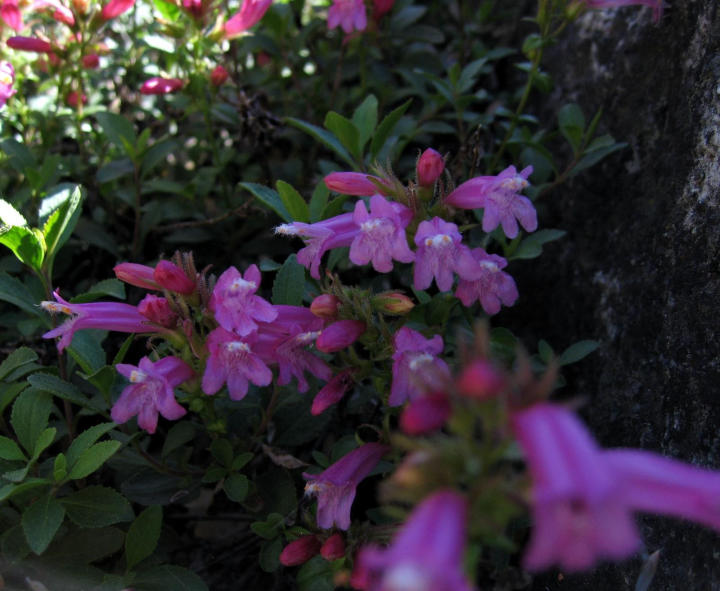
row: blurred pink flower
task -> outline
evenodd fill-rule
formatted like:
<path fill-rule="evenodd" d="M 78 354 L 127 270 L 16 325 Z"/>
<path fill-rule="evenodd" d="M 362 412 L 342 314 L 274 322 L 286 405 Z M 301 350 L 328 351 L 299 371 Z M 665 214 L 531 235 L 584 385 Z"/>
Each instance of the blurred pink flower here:
<path fill-rule="evenodd" d="M 255 25 L 264 15 L 272 3 L 272 0 L 244 0 L 241 8 L 239 12 L 233 16 L 225 23 L 224 28 L 226 37 L 233 37 L 238 35 Z"/>
<path fill-rule="evenodd" d="M 395 0 L 373 0 L 374 13 L 373 16 L 376 20 L 378 20 L 387 13 L 391 11 L 394 4 Z"/>
<path fill-rule="evenodd" d="M 0 17 L 9 27 L 18 32 L 23 28 L 23 24 L 22 15 L 19 8 L 17 0 L 2 0 L 0 7 Z"/>
<path fill-rule="evenodd" d="M 5 105 L 8 99 L 16 93 L 16 91 L 13 87 L 15 79 L 15 72 L 12 64 L 6 61 L 0 61 L 0 106 Z"/>
<path fill-rule="evenodd" d="M 225 83 L 229 79 L 229 74 L 227 70 L 221 65 L 217 65 L 212 71 L 210 75 L 210 79 L 212 86 L 218 87 Z"/>
<path fill-rule="evenodd" d="M 441 428 L 451 415 L 452 409 L 449 398 L 445 392 L 434 392 L 427 394 L 421 395 L 411 400 L 401 414 L 399 422 L 402 431 L 409 435 L 421 435 Z"/>
<path fill-rule="evenodd" d="M 394 352 L 393 351 L 392 381 L 388 405 L 393 406 L 398 406 L 409 400 L 417 397 L 429 389 L 435 389 L 441 386 L 442 381 L 449 378 L 450 374 L 448 366 L 444 361 L 437 357 L 443 351 L 443 338 L 439 335 L 434 335 L 431 339 L 427 339 L 420 333 L 407 327 L 402 327 L 395 334 L 393 338 Z"/>
<path fill-rule="evenodd" d="M 102 9 L 101 14 L 101 18 L 106 21 L 115 18 L 120 15 L 129 10 L 134 6 L 135 0 L 110 0 Z"/>
<path fill-rule="evenodd" d="M 153 77 L 143 83 L 140 89 L 140 93 L 146 95 L 158 95 L 171 93 L 180 89 L 185 84 L 182 80 L 175 78 Z"/>
<path fill-rule="evenodd" d="M 328 29 L 336 28 L 339 25 L 347 35 L 355 30 L 362 31 L 367 27 L 367 15 L 364 0 L 333 0 L 333 4 L 328 10 Z"/>
<path fill-rule="evenodd" d="M 352 377 L 354 369 L 345 369 L 332 378 L 314 397 L 311 409 L 311 414 L 317 416 L 334 404 L 340 401 L 347 391 L 354 383 Z"/>
<path fill-rule="evenodd" d="M 37 38 L 21 36 L 16 36 L 8 38 L 7 43 L 8 47 L 16 50 L 52 54 L 53 50 L 51 44 L 47 41 Z"/>

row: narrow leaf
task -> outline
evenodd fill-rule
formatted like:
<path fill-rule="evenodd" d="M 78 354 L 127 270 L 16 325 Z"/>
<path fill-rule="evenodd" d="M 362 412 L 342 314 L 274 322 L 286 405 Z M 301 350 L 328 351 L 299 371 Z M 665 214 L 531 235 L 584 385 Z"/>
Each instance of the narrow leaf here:
<path fill-rule="evenodd" d="M 282 304 L 298 306 L 302 304 L 302 297 L 304 292 L 305 282 L 305 268 L 297 262 L 297 258 L 294 253 L 288 257 L 276 276 L 272 292 L 272 300 L 273 304 L 278 305 Z"/>
<path fill-rule="evenodd" d="M 358 160 L 361 158 L 360 139 L 360 133 L 352 121 L 331 110 L 326 116 L 324 123 L 325 127 L 333 133 L 340 141 L 345 148 Z"/>
<path fill-rule="evenodd" d="M 130 570 L 137 564 L 152 554 L 156 547 L 159 540 L 162 522 L 162 506 L 155 505 L 147 508 L 134 520 L 128 531 L 125 544 L 125 550 L 128 570 Z"/>
<path fill-rule="evenodd" d="M 367 97 L 355 111 L 352 118 L 352 122 L 359 133 L 359 146 L 361 153 L 364 148 L 366 143 L 372 136 L 377 124 L 378 116 L 378 99 L 372 94 Z"/>
<path fill-rule="evenodd" d="M 77 460 L 71 468 L 69 475 L 69 479 L 79 479 L 84 478 L 98 469 L 113 455 L 114 455 L 123 444 L 118 441 L 104 441 L 93 445 L 80 454 Z"/>
<path fill-rule="evenodd" d="M 272 189 L 256 183 L 243 182 L 238 184 L 247 190 L 255 196 L 259 200 L 274 211 L 286 222 L 292 222 L 293 218 L 287 209 L 285 205 L 277 192 Z"/>
<path fill-rule="evenodd" d="M 284 119 L 285 122 L 307 133 L 328 147 L 338 156 L 354 168 L 355 164 L 351 155 L 339 140 L 331 133 L 319 127 L 299 119 L 289 117 Z"/>
<path fill-rule="evenodd" d="M 38 359 L 36 352 L 27 347 L 20 347 L 9 354 L 5 360 L 0 365 L 0 380 L 5 378 L 9 374 L 16 369 L 22 366 L 32 362 Z"/>
<path fill-rule="evenodd" d="M 372 158 L 377 158 L 380 152 L 397 124 L 409 107 L 413 99 L 408 99 L 406 102 L 389 113 L 381 122 L 373 136 L 371 144 L 370 151 Z"/>
<path fill-rule="evenodd" d="M 288 183 L 278 180 L 276 185 L 280 198 L 294 221 L 305 222 L 309 222 L 309 209 L 307 204 L 297 190 Z"/>
<path fill-rule="evenodd" d="M 594 351 L 599 347 L 600 343 L 593 340 L 582 340 L 568 347 L 559 357 L 558 362 L 561 366 L 570 364 L 579 361 Z"/>

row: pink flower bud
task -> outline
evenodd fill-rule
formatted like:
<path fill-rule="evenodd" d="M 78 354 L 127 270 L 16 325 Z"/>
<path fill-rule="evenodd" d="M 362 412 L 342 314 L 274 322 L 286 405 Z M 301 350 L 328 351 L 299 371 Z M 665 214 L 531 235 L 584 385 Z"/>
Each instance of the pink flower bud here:
<path fill-rule="evenodd" d="M 414 304 L 410 298 L 401 292 L 388 292 L 374 297 L 372 303 L 374 308 L 380 312 L 387 314 L 402 315 L 409 313 L 414 308 Z"/>
<path fill-rule="evenodd" d="M 340 320 L 330 325 L 323 330 L 316 341 L 316 346 L 318 350 L 326 353 L 330 353 L 338 351 L 347 347 L 354 342 L 365 332 L 366 328 L 365 323 L 357 320 Z"/>
<path fill-rule="evenodd" d="M 239 35 L 253 26 L 265 15 L 273 0 L 244 0 L 239 12 L 234 15 L 226 22 L 224 26 L 226 37 L 233 37 Z"/>
<path fill-rule="evenodd" d="M 73 108 L 77 108 L 80 100 L 84 106 L 88 102 L 87 95 L 84 94 L 80 95 L 77 91 L 72 91 L 67 94 L 66 99 L 66 103 Z M 79 97 L 81 96 L 81 100 Z"/>
<path fill-rule="evenodd" d="M 363 173 L 347 172 L 335 172 L 325 176 L 324 181 L 329 190 L 346 195 L 361 196 L 371 196 L 377 193 L 387 194 L 388 191 L 383 191 L 374 183 L 370 179 L 380 183 L 388 188 L 386 183 L 381 178 Z"/>
<path fill-rule="evenodd" d="M 82 58 L 82 63 L 84 68 L 89 69 L 93 69 L 98 68 L 100 63 L 98 54 L 92 53 L 93 54 L 84 55 Z"/>
<path fill-rule="evenodd" d="M 171 308 L 166 298 L 148 294 L 138 305 L 138 312 L 154 323 L 167 328 L 173 328 L 176 324 L 178 316 Z"/>
<path fill-rule="evenodd" d="M 213 86 L 218 87 L 225 83 L 228 79 L 229 75 L 228 71 L 221 65 L 217 65 L 212 71 L 210 75 L 210 81 Z"/>
<path fill-rule="evenodd" d="M 280 562 L 285 566 L 296 566 L 306 562 L 318 554 L 322 545 L 315 535 L 305 535 L 287 544 L 280 555 Z"/>
<path fill-rule="evenodd" d="M 110 0 L 103 8 L 101 14 L 101 18 L 106 21 L 115 18 L 132 8 L 136 0 Z"/>
<path fill-rule="evenodd" d="M 321 318 L 331 320 L 337 318 L 338 312 L 341 302 L 336 296 L 328 294 L 323 294 L 314 298 L 310 306 L 311 312 L 316 316 Z"/>
<path fill-rule="evenodd" d="M 352 377 L 353 369 L 346 369 L 341 372 L 331 379 L 316 395 L 312 402 L 311 414 L 316 416 L 324 412 L 327 408 L 341 400 L 344 395 L 353 383 Z"/>
<path fill-rule="evenodd" d="M 187 295 L 192 293 L 196 290 L 196 285 L 195 281 L 191 280 L 181 268 L 169 261 L 165 260 L 160 260 L 156 266 L 153 273 L 154 280 L 163 288 L 179 293 Z"/>
<path fill-rule="evenodd" d="M 120 263 L 113 268 L 116 278 L 126 283 L 146 289 L 155 290 L 162 289 L 154 279 L 154 269 L 148 266 L 134 263 Z"/>
<path fill-rule="evenodd" d="M 320 549 L 320 554 L 325 560 L 332 561 L 344 557 L 346 551 L 344 539 L 340 533 L 335 533 L 325 541 Z"/>
<path fill-rule="evenodd" d="M 413 400 L 406 406 L 401 415 L 400 420 L 400 426 L 402 431 L 409 435 L 421 435 L 439 429 L 449 417 L 451 413 L 451 407 L 450 402 L 446 394 L 442 392 L 437 392 L 432 394 L 420 397 Z"/>
<path fill-rule="evenodd" d="M 432 186 L 440 176 L 444 170 L 445 166 L 443 157 L 438 152 L 431 148 L 427 148 L 423 153 L 418 160 L 417 165 L 417 176 L 419 185 L 426 187 Z"/>
<path fill-rule="evenodd" d="M 485 360 L 476 360 L 463 370 L 457 381 L 457 387 L 460 393 L 466 396 L 473 398 L 484 399 L 492 397 L 500 393 L 506 384 L 502 373 L 498 370 L 489 362 Z"/>
<path fill-rule="evenodd" d="M 140 93 L 146 95 L 158 95 L 171 93 L 180 89 L 185 84 L 182 80 L 175 78 L 153 77 L 143 83 L 140 89 Z"/>
<path fill-rule="evenodd" d="M 395 0 L 373 0 L 374 10 L 374 19 L 378 20 L 385 14 L 391 10 L 394 4 Z"/>
<path fill-rule="evenodd" d="M 23 28 L 22 14 L 18 6 L 17 0 L 5 0 L 0 7 L 0 17 L 9 27 L 18 32 Z"/>
<path fill-rule="evenodd" d="M 8 38 L 7 45 L 11 48 L 22 51 L 27 51 L 41 53 L 52 53 L 52 47 L 49 42 L 36 38 L 21 36 L 16 36 Z"/>

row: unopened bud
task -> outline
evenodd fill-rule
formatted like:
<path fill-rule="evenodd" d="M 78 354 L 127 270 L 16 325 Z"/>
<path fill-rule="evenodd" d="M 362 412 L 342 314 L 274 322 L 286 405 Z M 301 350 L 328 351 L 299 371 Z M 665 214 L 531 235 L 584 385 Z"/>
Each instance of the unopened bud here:
<path fill-rule="evenodd" d="M 345 369 L 335 376 L 318 392 L 313 400 L 311 411 L 311 415 L 319 415 L 332 405 L 339 402 L 353 383 L 352 375 L 353 369 Z"/>
<path fill-rule="evenodd" d="M 441 154 L 431 148 L 427 148 L 423 153 L 418 160 L 417 165 L 417 177 L 419 185 L 426 187 L 432 186 L 440 176 L 444 170 L 445 166 L 444 160 Z"/>
<path fill-rule="evenodd" d="M 212 71 L 210 75 L 210 80 L 212 85 L 216 87 L 220 86 L 226 82 L 229 76 L 228 70 L 221 65 L 217 65 Z"/>
<path fill-rule="evenodd" d="M 381 178 L 363 173 L 347 172 L 335 172 L 325 176 L 324 181 L 329 190 L 346 195 L 361 196 L 371 196 L 377 193 L 387 194 L 390 189 L 385 181 Z M 387 189 L 385 190 L 379 188 L 376 183 Z"/>
<path fill-rule="evenodd" d="M 306 562 L 318 554 L 321 547 L 321 543 L 315 535 L 305 535 L 289 543 L 281 552 L 279 560 L 285 566 L 296 566 Z"/>
<path fill-rule="evenodd" d="M 67 105 L 72 107 L 76 109 L 81 101 L 84 106 L 88 101 L 86 94 L 81 94 L 76 91 L 70 91 L 66 97 L 66 101 Z"/>
<path fill-rule="evenodd" d="M 82 64 L 85 69 L 95 69 L 99 67 L 99 56 L 95 52 L 91 54 L 87 54 L 82 57 Z"/>
<path fill-rule="evenodd" d="M 316 340 L 316 346 L 318 350 L 326 353 L 330 353 L 338 351 L 347 347 L 354 342 L 366 331 L 366 323 L 356 320 L 340 320 L 330 325 L 323 330 Z"/>
<path fill-rule="evenodd" d="M 76 13 L 81 14 L 86 14 L 88 10 L 89 6 L 89 0 L 71 0 L 72 7 Z"/>
<path fill-rule="evenodd" d="M 148 294 L 138 305 L 138 311 L 144 316 L 154 323 L 167 328 L 175 327 L 178 316 L 171 308 L 166 298 Z"/>
<path fill-rule="evenodd" d="M 329 561 L 336 560 L 345 556 L 346 549 L 343 537 L 340 533 L 335 533 L 326 540 L 322 545 L 320 549 L 320 555 L 325 559 Z"/>
<path fill-rule="evenodd" d="M 400 426 L 402 431 L 409 435 L 421 435 L 439 429 L 449 417 L 452 409 L 447 395 L 443 392 L 438 392 L 414 399 L 404 409 L 400 417 Z"/>
<path fill-rule="evenodd" d="M 171 291 L 187 295 L 193 293 L 196 287 L 195 281 L 191 280 L 180 267 L 169 261 L 165 260 L 161 260 L 154 269 L 153 276 L 156 282 L 162 287 Z"/>
<path fill-rule="evenodd" d="M 500 393 L 505 388 L 505 380 L 503 374 L 497 369 L 496 369 L 488 360 L 476 360 L 464 369 L 457 381 L 457 387 L 460 393 L 466 396 L 474 398 L 484 399 L 492 397 Z"/>
<path fill-rule="evenodd" d="M 410 312 L 415 306 L 411 299 L 401 292 L 387 292 L 373 297 L 372 304 L 377 311 L 385 314 L 404 315 Z"/>
<path fill-rule="evenodd" d="M 339 298 L 333 295 L 327 294 L 323 294 L 314 298 L 310 306 L 311 312 L 316 316 L 321 318 L 331 320 L 337 318 L 338 312 L 341 302 Z"/>

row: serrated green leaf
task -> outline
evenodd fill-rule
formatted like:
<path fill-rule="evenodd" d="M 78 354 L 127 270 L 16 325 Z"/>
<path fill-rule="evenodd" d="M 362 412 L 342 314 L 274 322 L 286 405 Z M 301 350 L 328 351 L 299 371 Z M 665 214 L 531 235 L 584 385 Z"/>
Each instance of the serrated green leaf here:
<path fill-rule="evenodd" d="M 3 225 L 10 226 L 16 226 L 25 227 L 28 225 L 26 220 L 24 217 L 14 206 L 4 199 L 0 199 L 0 221 Z"/>
<path fill-rule="evenodd" d="M 87 530 L 76 530 L 56 540 L 45 553 L 44 558 L 56 564 L 79 565 L 85 565 L 106 558 L 122 549 L 126 533 L 115 527 L 104 527 Z M 92 587 L 92 591 L 101 591 L 101 588 Z M 126 588 L 123 584 L 117 591 Z M 81 589 L 88 589 L 84 585 Z"/>
<path fill-rule="evenodd" d="M 165 565 L 146 570 L 137 574 L 132 583 L 133 587 L 137 591 L 158 591 L 162 590 L 183 591 L 208 591 L 208 587 L 201 578 L 190 570 L 178 566 L 170 565 Z"/>
<path fill-rule="evenodd" d="M 332 591 L 336 588 L 333 579 L 334 571 L 332 563 L 319 556 L 315 556 L 299 568 L 296 579 L 298 587 L 298 591 Z"/>
<path fill-rule="evenodd" d="M 162 524 L 163 511 L 161 506 L 155 505 L 147 508 L 142 512 L 138 516 L 131 525 L 128 531 L 125 543 L 125 550 L 127 565 L 127 569 L 130 570 L 136 565 L 153 553 L 158 543 Z"/>
<path fill-rule="evenodd" d="M 111 422 L 95 425 L 79 434 L 73 441 L 67 450 L 66 454 L 68 465 L 72 465 L 77 461 L 81 454 L 105 434 L 114 428 L 116 424 Z"/>
<path fill-rule="evenodd" d="M 310 222 L 313 223 L 320 221 L 322 218 L 322 213 L 327 204 L 329 195 L 329 190 L 323 180 L 317 184 L 317 185 L 311 197 L 309 205 L 309 214 Z"/>
<path fill-rule="evenodd" d="M 286 260 L 282 267 L 278 272 L 273 285 L 272 294 L 272 302 L 276 305 L 288 305 L 301 306 L 305 283 L 305 268 L 297 262 L 297 258 L 295 254 L 291 254 Z"/>
<path fill-rule="evenodd" d="M 28 347 L 20 347 L 9 354 L 6 358 L 0 365 L 0 380 L 5 379 L 5 377 L 16 369 L 22 366 L 37 360 L 38 358 L 37 353 Z"/>
<path fill-rule="evenodd" d="M 37 439 L 47 426 L 49 417 L 52 407 L 52 400 L 49 394 L 40 391 L 34 388 L 29 388 L 22 392 L 14 402 L 11 414 L 11 423 L 18 439 L 29 455 L 33 453 Z"/>
<path fill-rule="evenodd" d="M 74 333 L 70 346 L 66 349 L 70 355 L 78 364 L 86 375 L 92 375 L 101 369 L 106 366 L 106 354 L 101 342 L 104 338 L 106 333 L 101 331 L 85 330 Z"/>
<path fill-rule="evenodd" d="M 380 152 L 397 124 L 412 103 L 412 99 L 408 99 L 406 102 L 389 113 L 381 122 L 373 136 L 371 144 L 370 151 L 372 158 L 377 158 Z"/>
<path fill-rule="evenodd" d="M 351 120 L 331 110 L 326 116 L 324 123 L 325 127 L 329 130 L 339 139 L 342 144 L 355 158 L 359 160 L 361 156 L 360 143 L 359 144 L 360 133 Z"/>
<path fill-rule="evenodd" d="M 22 282 L 4 272 L 0 272 L 0 300 L 8 302 L 18 307 L 32 316 L 39 317 L 47 321 L 47 317 L 43 314 L 40 307 L 35 304 L 35 299 Z"/>
<path fill-rule="evenodd" d="M 31 229 L 19 226 L 9 227 L 0 228 L 0 243 L 6 246 L 13 252 L 20 262 L 27 265 L 39 273 L 44 257 L 44 245 L 35 233 Z"/>
<path fill-rule="evenodd" d="M 53 443 L 57 430 L 56 428 L 53 427 L 44 429 L 39 435 L 34 448 L 32 458 L 33 461 L 37 459 L 43 451 Z"/>
<path fill-rule="evenodd" d="M 38 164 L 37 160 L 30 150 L 23 144 L 13 139 L 6 139 L 0 142 L 0 147 L 4 153 L 10 157 L 10 163 L 12 167 L 19 172 L 23 172 L 26 170 L 33 170 L 37 168 Z"/>
<path fill-rule="evenodd" d="M 542 245 L 558 239 L 564 236 L 566 232 L 562 230 L 550 229 L 544 229 L 536 232 L 525 238 L 515 252 L 508 258 L 511 259 L 530 259 L 538 257 L 542 252 Z"/>
<path fill-rule="evenodd" d="M 27 382 L 20 382 L 22 383 L 3 384 L 0 390 L 0 413 L 4 412 L 4 411 L 22 391 L 28 387 Z"/>
<path fill-rule="evenodd" d="M 86 528 L 95 528 L 104 527 L 115 523 L 131 521 L 134 516 L 131 505 L 126 498 L 114 489 L 98 486 L 89 486 L 81 490 L 60 499 L 67 512 L 68 517 L 78 526 Z"/>
<path fill-rule="evenodd" d="M 249 483 L 248 478 L 244 475 L 235 473 L 228 476 L 223 483 L 223 489 L 230 500 L 240 503 L 245 500 L 249 489 Z"/>
<path fill-rule="evenodd" d="M 562 353 L 558 359 L 558 364 L 562 366 L 570 364 L 579 361 L 594 351 L 599 347 L 600 343 L 593 340 L 582 340 L 570 346 Z"/>
<path fill-rule="evenodd" d="M 27 459 L 25 455 L 15 441 L 5 436 L 0 436 L 0 459 L 15 461 L 13 460 L 22 461 L 26 461 Z"/>
<path fill-rule="evenodd" d="M 84 478 L 98 469 L 111 457 L 115 454 L 122 445 L 120 441 L 105 441 L 94 444 L 80 454 L 76 462 L 71 465 L 69 476 L 70 479 L 79 479 Z"/>
<path fill-rule="evenodd" d="M 359 146 L 361 154 L 367 142 L 372 136 L 377 124 L 378 116 L 378 100 L 374 95 L 370 94 L 365 99 L 357 108 L 353 114 L 352 121 L 359 134 Z"/>
<path fill-rule="evenodd" d="M 53 539 L 64 519 L 65 509 L 57 500 L 50 496 L 45 496 L 35 502 L 24 511 L 21 522 L 27 543 L 33 552 L 38 555 L 42 554 Z"/>
<path fill-rule="evenodd" d="M 36 478 L 32 479 L 28 479 L 20 484 L 10 484 L 0 487 L 0 502 L 1 502 L 15 495 L 20 494 L 26 491 L 43 486 L 49 486 L 52 484 L 47 479 L 41 478 Z"/>
<path fill-rule="evenodd" d="M 137 141 L 136 133 L 132 124 L 129 120 L 122 116 L 111 112 L 97 112 L 95 117 L 107 138 L 117 146 L 121 148 L 133 159 L 134 155 L 133 150 L 128 151 L 127 146 L 134 147 Z"/>
<path fill-rule="evenodd" d="M 288 117 L 283 120 L 290 125 L 299 129 L 310 135 L 332 150 L 338 156 L 352 167 L 355 168 L 355 163 L 352 157 L 348 151 L 338 139 L 331 133 L 319 127 L 299 119 Z"/>
<path fill-rule="evenodd" d="M 292 222 L 293 218 L 288 211 L 278 193 L 271 188 L 255 183 L 243 182 L 238 185 L 244 188 L 254 195 L 257 199 L 277 213 L 285 222 Z"/>
<path fill-rule="evenodd" d="M 299 193 L 288 183 L 279 180 L 276 184 L 277 190 L 280 197 L 287 210 L 292 217 L 294 221 L 305 222 L 309 222 L 309 210 L 307 204 Z"/>
<path fill-rule="evenodd" d="M 69 383 L 54 375 L 45 373 L 36 373 L 28 377 L 28 382 L 38 390 L 52 394 L 57 397 L 71 402 L 80 406 L 98 411 L 103 410 L 103 408 L 93 401 L 89 399 L 78 390 L 74 385 Z"/>

